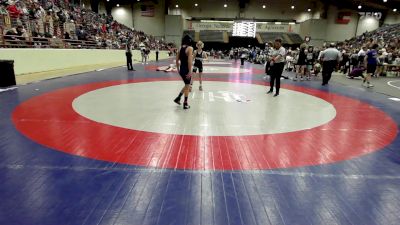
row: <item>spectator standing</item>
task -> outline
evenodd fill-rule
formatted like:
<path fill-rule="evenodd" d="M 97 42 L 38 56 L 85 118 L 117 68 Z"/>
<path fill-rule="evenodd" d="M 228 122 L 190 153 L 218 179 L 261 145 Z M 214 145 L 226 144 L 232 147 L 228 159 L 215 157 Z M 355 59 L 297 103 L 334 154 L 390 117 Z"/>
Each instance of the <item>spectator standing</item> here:
<path fill-rule="evenodd" d="M 375 72 L 377 68 L 378 62 L 378 52 L 377 50 L 379 46 L 377 45 L 379 44 L 373 44 L 372 49 L 369 51 L 367 53 L 364 59 L 364 64 L 367 69 L 367 73 L 363 80 L 363 85 L 367 84 L 367 87 L 372 87 L 375 86 L 370 83 L 371 77 Z"/>
<path fill-rule="evenodd" d="M 139 46 L 141 53 L 142 60 L 142 64 L 143 64 L 147 61 L 146 56 L 146 45 L 142 42 L 140 42 Z"/>
<path fill-rule="evenodd" d="M 328 48 L 322 52 L 321 53 L 320 60 L 324 61 L 323 62 L 323 69 L 322 73 L 323 79 L 322 86 L 327 85 L 329 81 L 334 70 L 340 61 L 341 55 L 340 57 L 340 52 L 335 48 L 335 44 L 331 43 L 329 48 Z"/>
<path fill-rule="evenodd" d="M 359 60 L 358 59 L 359 63 L 365 62 L 364 61 L 365 55 L 366 55 L 368 50 L 367 46 L 363 46 L 361 50 L 358 52 L 358 56 Z"/>
<path fill-rule="evenodd" d="M 132 47 L 131 42 L 128 41 L 126 45 L 125 53 L 127 62 L 127 69 L 133 71 L 135 71 L 134 67 L 133 69 L 132 60 Z"/>
<path fill-rule="evenodd" d="M 192 38 L 190 36 L 186 35 L 182 40 L 182 45 L 176 57 L 176 66 L 178 70 L 178 72 L 182 79 L 185 85 L 181 90 L 177 97 L 173 100 L 176 104 L 180 105 L 181 98 L 184 94 L 184 100 L 183 109 L 189 109 L 190 107 L 188 104 L 188 99 L 192 74 L 191 76 L 192 71 L 193 55 L 193 49 L 191 46 L 192 42 Z"/>
<path fill-rule="evenodd" d="M 157 43 L 155 51 L 156 55 L 156 60 L 158 63 L 159 57 L 159 46 Z"/>
<path fill-rule="evenodd" d="M 274 48 L 271 52 L 271 57 L 270 62 L 271 68 L 270 77 L 271 75 L 270 84 L 270 90 L 266 93 L 268 94 L 272 93 L 274 88 L 274 84 L 276 80 L 276 89 L 274 97 L 276 97 L 279 95 L 280 87 L 280 79 L 283 72 L 284 67 L 284 63 L 286 54 L 286 50 L 285 49 L 282 45 L 282 40 L 278 38 L 279 39 L 276 39 L 274 44 Z"/>
<path fill-rule="evenodd" d="M 307 76 L 306 78 L 307 80 L 311 80 L 311 72 L 313 68 L 315 62 L 315 58 L 314 49 L 312 46 L 309 46 L 306 55 L 306 66 L 307 64 L 306 72 Z"/>

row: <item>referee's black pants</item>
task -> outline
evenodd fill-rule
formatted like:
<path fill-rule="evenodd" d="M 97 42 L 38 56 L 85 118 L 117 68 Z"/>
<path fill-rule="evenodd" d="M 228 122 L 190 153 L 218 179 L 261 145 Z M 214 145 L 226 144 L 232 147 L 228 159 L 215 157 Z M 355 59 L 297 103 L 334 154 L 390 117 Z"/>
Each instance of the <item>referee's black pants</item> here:
<path fill-rule="evenodd" d="M 322 74 L 323 80 L 322 85 L 324 85 L 328 84 L 328 83 L 331 78 L 333 72 L 337 65 L 337 60 L 332 60 L 328 61 L 324 61 L 323 64 L 323 69 Z"/>
<path fill-rule="evenodd" d="M 132 54 L 128 52 L 126 54 L 127 68 L 129 70 L 133 70 L 132 59 Z"/>
<path fill-rule="evenodd" d="M 281 76 L 284 68 L 284 64 L 283 62 L 281 63 L 277 63 L 273 64 L 271 68 L 270 69 L 270 91 L 273 91 L 273 89 L 275 85 L 275 80 L 276 82 L 276 94 L 279 94 L 280 86 L 280 82 Z"/>

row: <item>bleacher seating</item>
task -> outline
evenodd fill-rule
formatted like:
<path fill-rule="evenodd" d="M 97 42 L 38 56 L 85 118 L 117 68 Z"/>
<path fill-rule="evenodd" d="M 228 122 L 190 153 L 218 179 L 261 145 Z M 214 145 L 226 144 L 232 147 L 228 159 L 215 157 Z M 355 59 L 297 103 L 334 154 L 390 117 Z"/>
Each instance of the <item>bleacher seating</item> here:
<path fill-rule="evenodd" d="M 148 47 L 153 49 L 157 46 L 161 49 L 167 49 L 168 45 L 161 38 L 157 40 L 152 36 L 125 26 L 115 21 L 111 15 L 99 14 L 87 9 L 74 5 L 62 0 L 46 1 L 23 0 L 13 1 L 0 0 L 0 47 L 20 47 L 28 48 L 32 47 L 45 48 L 114 48 L 112 49 L 124 48 L 127 41 L 132 40 L 136 49 L 140 42 L 144 42 Z"/>
<path fill-rule="evenodd" d="M 304 42 L 303 38 L 298 34 L 296 33 L 287 33 L 287 35 L 291 41 L 293 45 L 294 44 L 300 44 Z"/>
<path fill-rule="evenodd" d="M 290 33 L 268 32 L 262 32 L 256 34 L 257 41 L 261 44 L 264 43 L 273 42 L 277 38 L 281 38 L 284 44 L 294 45 L 298 45 L 304 42 L 300 35 L 296 33 Z M 215 42 L 228 43 L 230 39 L 228 38 L 232 36 L 232 32 L 216 31 L 209 31 L 205 30 L 205 31 L 196 32 L 192 30 L 184 30 L 182 36 L 189 35 L 196 40 L 198 39 L 204 42 Z"/>
<path fill-rule="evenodd" d="M 262 32 L 264 33 L 259 33 L 261 38 L 262 39 L 264 43 L 273 42 L 274 42 L 275 39 L 278 38 L 282 39 L 284 44 L 287 44 L 287 42 L 283 36 L 284 33 L 267 32 Z"/>
<path fill-rule="evenodd" d="M 369 32 L 363 33 L 363 34 L 349 40 L 346 40 L 344 43 L 345 46 L 350 46 L 353 48 L 361 48 L 367 42 L 371 42 L 371 39 L 382 47 L 386 48 L 399 49 L 400 47 L 400 43 L 399 39 L 400 35 L 400 24 L 394 24 L 390 25 L 384 25 L 376 30 Z"/>

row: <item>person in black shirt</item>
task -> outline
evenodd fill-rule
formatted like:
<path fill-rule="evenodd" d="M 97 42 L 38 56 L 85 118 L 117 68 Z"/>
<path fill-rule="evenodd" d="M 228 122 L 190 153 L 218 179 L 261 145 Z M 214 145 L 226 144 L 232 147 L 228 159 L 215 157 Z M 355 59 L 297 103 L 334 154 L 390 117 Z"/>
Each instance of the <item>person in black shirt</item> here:
<path fill-rule="evenodd" d="M 129 40 L 126 45 L 126 50 L 125 54 L 126 54 L 127 65 L 127 69 L 130 70 L 135 71 L 135 69 L 133 69 L 132 60 L 132 50 L 131 43 Z"/>
<path fill-rule="evenodd" d="M 68 40 L 71 39 L 70 34 L 67 32 L 65 32 L 64 37 L 64 39 Z"/>
<path fill-rule="evenodd" d="M 342 52 L 342 61 L 340 62 L 341 70 L 342 73 L 345 74 L 349 73 L 350 67 L 350 56 L 344 49 Z"/>
<path fill-rule="evenodd" d="M 159 46 L 157 45 L 155 50 L 156 56 L 156 60 L 158 63 L 159 57 Z"/>
<path fill-rule="evenodd" d="M 279 38 L 275 39 L 274 48 L 271 52 L 270 55 L 270 63 L 271 67 L 270 76 L 271 76 L 270 81 L 270 90 L 266 93 L 270 95 L 273 91 L 275 82 L 276 80 L 276 91 L 274 97 L 276 97 L 279 95 L 280 87 L 280 79 L 284 68 L 284 64 L 286 55 L 286 51 L 284 47 L 282 47 L 282 40 Z"/>
<path fill-rule="evenodd" d="M 308 49 L 306 56 L 306 61 L 307 67 L 306 72 L 307 80 L 311 80 L 311 72 L 314 66 L 315 60 L 315 56 L 313 46 L 309 46 Z"/>
<path fill-rule="evenodd" d="M 179 105 L 182 103 L 180 103 L 182 95 L 184 95 L 184 100 L 183 109 L 189 109 L 190 107 L 188 104 L 188 97 L 190 88 L 191 80 L 192 67 L 193 57 L 193 48 L 190 46 L 192 42 L 192 38 L 188 35 L 186 35 L 182 40 L 182 45 L 176 57 L 176 66 L 179 74 L 184 82 L 185 86 L 182 89 L 179 94 L 173 101 Z"/>
<path fill-rule="evenodd" d="M 359 66 L 359 60 L 358 53 L 355 49 L 352 54 L 350 56 L 350 64 L 351 68 L 349 68 L 349 74 L 347 75 L 350 75 L 352 70 L 353 70 Z"/>
<path fill-rule="evenodd" d="M 237 61 L 239 54 L 239 52 L 237 48 L 235 48 L 234 51 L 234 55 L 235 63 Z"/>
<path fill-rule="evenodd" d="M 307 46 L 306 44 L 302 44 L 300 47 L 300 49 L 297 62 L 298 69 L 294 79 L 296 82 L 298 78 L 298 75 L 300 75 L 300 80 L 301 80 L 305 79 L 302 77 L 305 75 L 306 69 L 306 50 Z"/>

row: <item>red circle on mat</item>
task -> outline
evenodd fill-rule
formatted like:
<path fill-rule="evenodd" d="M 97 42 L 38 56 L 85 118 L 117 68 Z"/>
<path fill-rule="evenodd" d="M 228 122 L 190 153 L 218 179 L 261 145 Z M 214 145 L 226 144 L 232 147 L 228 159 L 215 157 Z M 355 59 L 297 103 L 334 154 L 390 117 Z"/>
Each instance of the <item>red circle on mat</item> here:
<path fill-rule="evenodd" d="M 311 129 L 280 134 L 253 135 L 247 136 L 214 136 L 206 137 L 202 136 L 163 134 L 122 128 L 96 122 L 82 116 L 73 110 L 72 101 L 79 96 L 88 92 L 101 88 L 128 83 L 147 82 L 177 79 L 161 79 L 157 78 L 128 81 L 113 81 L 87 84 L 60 89 L 29 99 L 18 106 L 13 113 L 12 118 L 17 129 L 31 139 L 47 147 L 70 154 L 94 159 L 140 166 L 160 168 L 171 168 L 197 170 L 250 170 L 297 167 L 332 163 L 349 159 L 377 151 L 392 142 L 397 135 L 398 130 L 396 122 L 382 111 L 370 105 L 354 99 L 318 90 L 284 84 L 284 88 L 308 94 L 328 101 L 335 107 L 337 114 L 335 118 L 326 124 Z M 210 81 L 227 81 L 219 79 L 206 79 Z M 256 84 L 264 85 L 264 82 L 248 82 Z M 231 80 L 228 82 L 245 82 Z"/>

